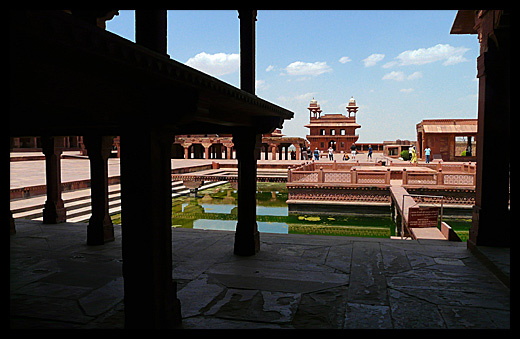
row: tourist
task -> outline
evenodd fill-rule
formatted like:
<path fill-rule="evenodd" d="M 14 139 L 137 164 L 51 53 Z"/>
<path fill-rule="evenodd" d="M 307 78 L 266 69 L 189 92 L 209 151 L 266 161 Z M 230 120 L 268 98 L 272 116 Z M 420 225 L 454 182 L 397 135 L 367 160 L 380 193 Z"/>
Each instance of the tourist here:
<path fill-rule="evenodd" d="M 333 155 L 333 151 L 334 151 L 331 145 L 328 150 L 328 152 L 329 160 L 332 161 L 334 160 Z"/>
<path fill-rule="evenodd" d="M 425 161 L 426 163 L 430 163 L 430 158 L 431 150 L 428 145 L 427 145 L 425 149 L 424 148 L 425 159 L 426 159 Z"/>
<path fill-rule="evenodd" d="M 319 151 L 317 147 L 316 147 L 314 151 L 315 160 L 318 161 L 319 159 Z"/>
<path fill-rule="evenodd" d="M 344 152 L 342 160 L 346 161 L 350 159 L 348 155 L 345 153 Z"/>
<path fill-rule="evenodd" d="M 415 146 L 413 146 L 411 147 L 412 151 L 411 163 L 415 165 L 417 164 L 417 155 L 416 151 Z"/>
<path fill-rule="evenodd" d="M 367 156 L 367 161 L 369 157 L 371 160 L 372 158 L 372 148 L 370 144 L 369 147 L 368 152 L 369 150 L 369 152 Z"/>
<path fill-rule="evenodd" d="M 307 148 L 308 147 L 304 146 L 302 148 L 302 156 L 303 160 L 308 160 L 307 153 Z"/>
<path fill-rule="evenodd" d="M 357 148 L 355 144 L 356 143 L 353 143 L 350 148 L 351 148 L 351 151 L 352 159 L 355 160 L 356 152 Z"/>
<path fill-rule="evenodd" d="M 310 145 L 307 149 L 307 156 L 308 160 L 312 160 L 312 151 Z"/>

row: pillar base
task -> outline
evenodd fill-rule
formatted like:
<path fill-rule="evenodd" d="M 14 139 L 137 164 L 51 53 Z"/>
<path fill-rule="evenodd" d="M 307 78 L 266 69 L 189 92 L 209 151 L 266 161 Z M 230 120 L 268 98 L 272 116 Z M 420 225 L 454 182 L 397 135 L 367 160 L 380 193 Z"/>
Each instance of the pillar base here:
<path fill-rule="evenodd" d="M 240 225 L 237 223 L 236 229 L 249 229 L 253 228 L 255 231 L 246 233 L 240 232 L 235 232 L 234 253 L 235 255 L 244 256 L 250 256 L 254 255 L 260 251 L 260 235 L 257 229 L 257 225 L 255 221 L 254 225 Z"/>
<path fill-rule="evenodd" d="M 54 224 L 66 222 L 66 209 L 62 200 L 60 200 L 54 204 L 46 200 L 44 207 L 43 212 L 43 224 Z"/>
<path fill-rule="evenodd" d="M 107 242 L 115 241 L 114 230 L 113 225 L 110 219 L 102 221 L 102 225 L 96 225 L 96 221 L 94 221 L 91 216 L 87 229 L 87 245 L 102 245 Z"/>

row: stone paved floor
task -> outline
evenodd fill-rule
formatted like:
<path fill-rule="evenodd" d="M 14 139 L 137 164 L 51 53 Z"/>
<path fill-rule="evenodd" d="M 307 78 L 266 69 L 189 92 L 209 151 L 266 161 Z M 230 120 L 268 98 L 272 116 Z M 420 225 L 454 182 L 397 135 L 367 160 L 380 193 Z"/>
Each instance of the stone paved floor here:
<path fill-rule="evenodd" d="M 34 160 L 32 161 L 22 161 L 10 162 L 10 189 L 16 188 L 40 185 L 45 185 L 45 160 Z M 61 165 L 62 183 L 66 182 L 86 179 L 90 178 L 90 167 L 88 158 L 80 159 L 82 158 L 70 159 L 61 159 Z M 172 159 L 172 169 L 182 167 L 195 166 L 205 164 L 210 164 L 214 161 L 224 164 L 236 164 L 237 160 L 217 159 L 211 159 L 207 160 L 203 159 Z M 120 158 L 108 158 L 108 169 L 109 177 L 120 175 Z M 258 164 L 282 164 L 286 166 L 294 165 L 304 161 L 296 160 L 258 160 Z M 11 157 L 23 155 L 27 156 L 32 154 L 33 155 L 43 156 L 43 153 L 30 153 L 21 152 L 17 153 L 11 153 Z M 361 162 L 366 161 L 366 154 L 361 154 L 356 158 Z M 381 153 L 374 153 L 374 161 L 383 157 Z M 341 162 L 342 155 L 338 153 L 334 155 L 337 161 Z M 399 163 L 399 160 L 393 159 L 392 161 Z M 323 158 L 322 161 L 328 161 Z"/>
<path fill-rule="evenodd" d="M 417 241 L 321 236 L 261 234 L 261 251 L 253 257 L 239 257 L 232 254 L 234 232 L 173 229 L 173 276 L 178 282 L 178 296 L 181 302 L 184 328 L 510 328 L 510 291 L 466 249 L 466 244 L 443 241 Z M 86 225 L 81 223 L 52 225 L 43 225 L 37 222 L 17 220 L 17 234 L 10 237 L 10 328 L 123 328 L 123 282 L 121 270 L 121 226 L 115 226 L 116 241 L 102 246 L 86 246 Z"/>

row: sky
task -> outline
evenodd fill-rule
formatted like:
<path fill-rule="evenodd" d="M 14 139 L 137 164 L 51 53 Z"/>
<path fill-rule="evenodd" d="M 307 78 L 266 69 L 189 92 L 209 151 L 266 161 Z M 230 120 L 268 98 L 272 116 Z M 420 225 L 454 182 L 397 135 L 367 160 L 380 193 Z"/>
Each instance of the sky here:
<path fill-rule="evenodd" d="M 294 112 L 294 119 L 284 121 L 283 135 L 305 137 L 310 131 L 303 126 L 309 122 L 308 102 L 315 97 L 324 113 L 347 113 L 345 106 L 353 95 L 359 107 L 357 121 L 361 126 L 356 132 L 361 143 L 380 142 L 399 139 L 416 140 L 416 124 L 424 119 L 477 118 L 478 82 L 476 78 L 476 59 L 479 53 L 479 45 L 476 35 L 449 35 L 457 10 L 435 11 L 404 10 L 400 11 L 377 10 L 346 11 L 306 10 L 258 10 L 256 27 L 256 95 L 264 99 Z M 167 51 L 171 58 L 209 74 L 239 88 L 239 22 L 237 10 L 180 11 L 168 11 L 168 33 Z M 134 12 L 123 10 L 106 25 L 108 30 L 134 42 Z"/>

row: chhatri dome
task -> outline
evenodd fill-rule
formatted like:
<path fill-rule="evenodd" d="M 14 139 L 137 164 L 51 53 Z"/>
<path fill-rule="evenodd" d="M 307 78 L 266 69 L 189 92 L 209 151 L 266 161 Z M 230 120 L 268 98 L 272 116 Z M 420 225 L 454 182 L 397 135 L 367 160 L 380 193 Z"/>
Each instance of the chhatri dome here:
<path fill-rule="evenodd" d="M 353 99 L 353 95 L 349 101 L 348 106 L 356 106 L 356 102 L 354 98 Z"/>
<path fill-rule="evenodd" d="M 310 107 L 319 107 L 318 103 L 316 102 L 318 101 L 313 98 L 310 102 L 309 108 Z"/>

